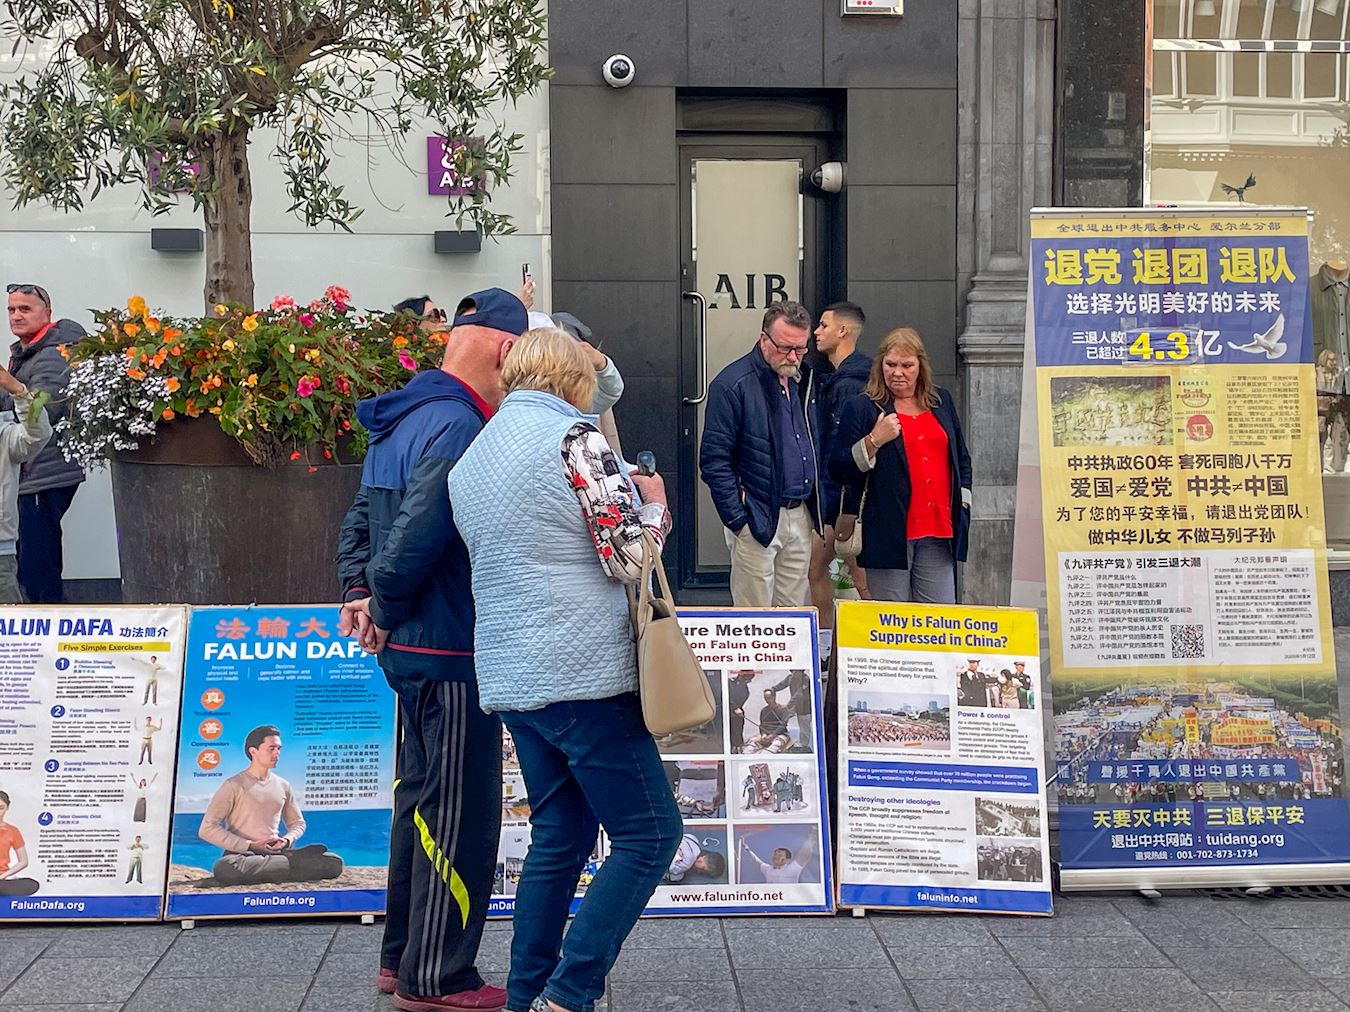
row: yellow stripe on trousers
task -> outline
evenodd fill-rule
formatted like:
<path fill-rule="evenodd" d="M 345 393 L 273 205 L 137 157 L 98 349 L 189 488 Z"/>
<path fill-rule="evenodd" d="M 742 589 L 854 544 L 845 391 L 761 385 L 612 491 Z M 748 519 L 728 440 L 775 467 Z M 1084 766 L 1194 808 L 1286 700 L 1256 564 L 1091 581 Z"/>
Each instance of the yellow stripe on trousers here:
<path fill-rule="evenodd" d="M 467 922 L 470 910 L 470 901 L 465 884 L 440 849 L 433 837 L 419 809 L 414 808 L 413 818 L 420 835 L 422 847 L 436 872 L 448 885 L 461 913 L 462 929 L 467 928 Z"/>

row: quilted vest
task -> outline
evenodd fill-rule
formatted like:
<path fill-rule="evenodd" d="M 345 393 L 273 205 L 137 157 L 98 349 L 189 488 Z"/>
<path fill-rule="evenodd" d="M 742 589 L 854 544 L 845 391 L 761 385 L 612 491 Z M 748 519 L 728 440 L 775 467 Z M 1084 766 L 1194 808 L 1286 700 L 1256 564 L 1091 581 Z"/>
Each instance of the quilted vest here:
<path fill-rule="evenodd" d="M 538 391 L 511 392 L 453 469 L 448 480 L 453 519 L 469 550 L 476 610 L 475 661 L 481 706 L 486 712 L 534 710 L 559 701 L 604 698 L 637 690 L 636 654 L 623 584 L 606 576 L 576 497 L 565 478 L 561 445 L 568 430 L 584 416 L 560 398 Z"/>

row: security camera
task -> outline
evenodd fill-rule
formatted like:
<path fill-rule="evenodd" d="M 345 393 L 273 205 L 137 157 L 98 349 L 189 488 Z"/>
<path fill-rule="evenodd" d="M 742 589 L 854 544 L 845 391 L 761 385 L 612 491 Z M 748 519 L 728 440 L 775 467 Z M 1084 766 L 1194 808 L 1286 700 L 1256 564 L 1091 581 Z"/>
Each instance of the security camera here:
<path fill-rule="evenodd" d="M 815 186 L 827 193 L 839 193 L 845 186 L 845 166 L 842 162 L 832 161 L 824 163 L 812 172 L 811 181 Z"/>
<path fill-rule="evenodd" d="M 621 54 L 615 54 L 604 61 L 602 65 L 602 74 L 605 81 L 611 88 L 622 89 L 633 83 L 636 70 L 634 61 L 628 56 Z"/>

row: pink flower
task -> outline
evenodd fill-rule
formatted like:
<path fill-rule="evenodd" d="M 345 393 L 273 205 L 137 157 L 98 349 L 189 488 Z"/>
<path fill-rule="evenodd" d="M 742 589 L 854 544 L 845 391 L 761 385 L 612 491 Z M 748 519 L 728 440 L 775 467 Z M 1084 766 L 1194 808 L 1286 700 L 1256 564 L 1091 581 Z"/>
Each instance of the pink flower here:
<path fill-rule="evenodd" d="M 270 307 L 273 311 L 280 312 L 286 312 L 294 309 L 296 304 L 292 297 L 285 295 L 278 295 L 271 303 Z"/>
<path fill-rule="evenodd" d="M 351 303 L 351 296 L 349 291 L 343 287 L 335 284 L 330 286 L 325 290 L 324 297 L 329 301 L 335 304 L 339 311 L 344 311 L 347 304 Z"/>
<path fill-rule="evenodd" d="M 405 350 L 401 350 L 398 355 L 398 361 L 401 366 L 411 372 L 417 371 L 417 364 L 414 358 Z"/>
<path fill-rule="evenodd" d="M 302 326 L 309 328 L 313 328 L 317 323 L 317 319 L 313 314 L 306 312 L 299 313 L 298 319 Z"/>
<path fill-rule="evenodd" d="M 298 381 L 296 390 L 298 395 L 303 398 L 309 397 L 315 390 L 318 386 L 308 377 L 303 377 Z"/>

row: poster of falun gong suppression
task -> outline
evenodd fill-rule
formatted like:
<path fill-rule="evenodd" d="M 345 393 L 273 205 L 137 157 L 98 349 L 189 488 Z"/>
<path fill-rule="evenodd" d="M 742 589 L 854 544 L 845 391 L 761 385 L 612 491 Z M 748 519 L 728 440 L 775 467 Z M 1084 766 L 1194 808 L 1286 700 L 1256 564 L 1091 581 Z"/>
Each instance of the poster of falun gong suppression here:
<path fill-rule="evenodd" d="M 0 610 L 0 920 L 156 920 L 162 913 L 186 617 L 183 608 L 77 607 L 7 607 Z"/>
<path fill-rule="evenodd" d="M 387 879 L 395 753 L 395 699 L 376 662 L 354 639 L 338 636 L 336 605 L 194 608 L 189 630 L 167 910 L 168 918 L 383 912 Z"/>
<path fill-rule="evenodd" d="M 1051 913 L 1050 857 L 1043 772 L 1042 691 L 1038 653 L 1038 623 L 1035 611 L 869 602 L 839 602 L 835 634 L 839 699 L 838 746 L 839 902 L 840 906 L 1047 915 Z"/>
<path fill-rule="evenodd" d="M 656 738 L 668 785 L 684 823 L 681 843 L 645 911 L 644 916 L 708 916 L 732 914 L 825 914 L 834 910 L 827 797 L 816 613 L 812 610 L 679 609 L 680 624 L 704 670 L 717 710 L 706 725 Z M 508 733 L 503 740 L 503 828 L 491 914 L 510 915 L 530 842 L 530 798 Z M 602 867 L 611 844 L 602 829 L 581 874 L 574 910 Z"/>

